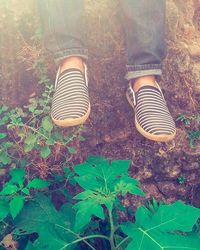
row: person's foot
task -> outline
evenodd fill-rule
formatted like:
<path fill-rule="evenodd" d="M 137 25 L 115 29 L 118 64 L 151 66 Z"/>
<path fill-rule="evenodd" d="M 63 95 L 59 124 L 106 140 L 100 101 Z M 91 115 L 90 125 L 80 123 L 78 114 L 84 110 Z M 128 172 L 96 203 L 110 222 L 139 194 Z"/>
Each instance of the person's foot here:
<path fill-rule="evenodd" d="M 90 112 L 90 104 L 88 90 L 87 69 L 85 65 L 80 57 L 69 57 L 63 61 L 60 67 L 57 74 L 55 86 L 55 92 L 53 97 L 51 111 L 51 115 L 53 122 L 57 125 L 62 127 L 66 127 L 78 125 L 83 124 L 89 116 Z"/>
<path fill-rule="evenodd" d="M 158 84 L 153 76 L 146 76 L 137 79 L 133 82 L 130 82 L 126 93 L 127 98 L 129 103 L 133 108 L 135 112 L 135 124 L 138 131 L 145 137 L 151 140 L 165 142 L 172 140 L 175 136 L 176 132 L 175 124 L 166 104 L 163 94 Z"/>

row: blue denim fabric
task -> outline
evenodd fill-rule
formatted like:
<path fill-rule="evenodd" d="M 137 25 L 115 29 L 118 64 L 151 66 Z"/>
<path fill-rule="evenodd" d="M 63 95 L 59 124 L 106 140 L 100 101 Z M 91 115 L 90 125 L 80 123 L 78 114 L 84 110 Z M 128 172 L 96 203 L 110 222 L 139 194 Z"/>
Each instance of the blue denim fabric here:
<path fill-rule="evenodd" d="M 127 66 L 127 73 L 126 78 L 129 80 L 138 77 L 146 75 L 161 75 L 161 63 L 165 56 L 165 16 L 166 0 L 119 0 L 121 9 L 121 20 L 122 20 L 124 29 L 126 46 Z"/>
<path fill-rule="evenodd" d="M 80 56 L 86 60 L 88 56 L 88 52 L 85 47 L 84 40 L 84 35 L 83 31 L 84 27 L 83 16 L 83 11 L 84 1 L 82 0 L 37 0 L 40 16 L 44 34 L 44 42 L 47 49 L 52 53 L 54 58 L 58 65 L 65 58 L 73 55 L 76 56 Z"/>
<path fill-rule="evenodd" d="M 118 0 L 120 5 L 120 12 L 124 30 L 126 46 L 127 68 L 126 78 L 128 80 L 147 75 L 162 75 L 161 65 L 165 55 L 165 0 Z M 83 8 L 84 0 L 38 0 L 40 14 L 44 29 L 44 34 L 46 47 L 52 52 L 56 62 L 59 64 L 61 60 L 72 55 L 80 56 L 87 60 L 88 54 L 86 47 L 85 49 L 83 31 L 84 27 L 83 16 Z"/>

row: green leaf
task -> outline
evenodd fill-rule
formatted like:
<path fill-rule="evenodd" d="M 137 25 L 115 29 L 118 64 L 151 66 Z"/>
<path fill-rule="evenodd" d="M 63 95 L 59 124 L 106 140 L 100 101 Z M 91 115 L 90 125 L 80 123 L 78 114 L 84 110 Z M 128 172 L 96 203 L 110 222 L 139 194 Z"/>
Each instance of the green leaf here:
<path fill-rule="evenodd" d="M 1 192 L 0 191 L 0 195 L 10 195 L 17 192 L 19 189 L 17 186 L 12 184 L 6 183 L 3 188 Z"/>
<path fill-rule="evenodd" d="M 34 247 L 33 243 L 30 241 L 29 240 L 26 246 L 25 250 L 36 250 Z"/>
<path fill-rule="evenodd" d="M 48 145 L 54 145 L 55 143 L 54 139 L 50 138 L 48 138 L 45 143 Z"/>
<path fill-rule="evenodd" d="M 37 141 L 37 136 L 34 134 L 30 134 L 25 138 L 24 143 L 24 151 L 27 153 L 31 151 L 34 147 Z"/>
<path fill-rule="evenodd" d="M 7 202 L 2 200 L 0 200 L 0 221 L 4 220 L 7 216 L 9 212 L 9 206 Z"/>
<path fill-rule="evenodd" d="M 47 188 L 49 185 L 49 183 L 45 180 L 39 178 L 36 178 L 32 179 L 32 180 L 28 182 L 27 188 L 37 188 L 35 189 Z"/>
<path fill-rule="evenodd" d="M 79 202 L 72 207 L 78 210 L 76 214 L 76 219 L 75 228 L 78 232 L 80 230 L 86 225 L 90 222 L 91 218 L 93 215 L 99 217 L 97 218 L 105 219 L 105 217 L 103 209 L 99 204 L 95 204 L 94 202 L 88 201 L 81 201 Z"/>
<path fill-rule="evenodd" d="M 101 163 L 101 164 L 105 162 L 109 162 L 108 161 L 105 157 L 101 156 L 97 156 L 91 155 L 87 158 L 86 162 L 89 164 L 91 164 L 95 165 Z"/>
<path fill-rule="evenodd" d="M 19 214 L 22 209 L 23 208 L 25 199 L 24 196 L 20 195 L 16 196 L 14 196 L 10 202 L 9 204 L 10 208 L 10 212 L 12 216 L 13 219 Z"/>
<path fill-rule="evenodd" d="M 88 211 L 84 211 L 83 204 L 85 203 L 86 207 L 89 207 L 88 203 L 101 211 L 102 211 L 102 205 L 106 206 L 108 210 L 112 211 L 114 203 L 117 198 L 119 194 L 125 195 L 127 193 L 131 193 L 137 195 L 144 195 L 144 192 L 137 186 L 139 183 L 138 181 L 132 178 L 128 177 L 128 169 L 130 165 L 130 161 L 123 160 L 109 161 L 104 158 L 100 157 L 90 157 L 87 161 L 74 167 L 74 172 L 80 176 L 74 177 L 75 180 L 85 191 L 75 196 L 74 199 L 80 199 L 83 201 L 81 202 L 82 208 L 74 206 L 78 209 L 78 213 L 82 215 L 82 210 L 89 215 L 79 222 L 78 219 L 80 219 L 77 215 L 76 220 L 76 224 L 78 228 L 82 227 L 90 221 L 92 214 L 92 207 Z"/>
<path fill-rule="evenodd" d="M 138 208 L 136 215 L 136 220 L 135 224 L 131 223 L 128 223 L 122 226 L 122 231 L 133 239 L 125 250 L 140 249 L 142 250 L 149 249 L 161 250 L 166 249 L 199 249 L 200 243 L 200 239 L 195 235 L 187 234 L 192 231 L 192 229 L 197 220 L 200 215 L 200 209 L 187 205 L 183 204 L 180 200 L 171 205 L 160 205 L 155 213 L 151 213 L 147 208 L 143 207 Z"/>
<path fill-rule="evenodd" d="M 94 177 L 93 175 L 88 175 L 90 174 L 78 177 L 74 177 L 75 180 L 82 188 L 87 189 L 95 190 L 99 189 L 102 185 L 99 183 L 98 182 Z"/>
<path fill-rule="evenodd" d="M 53 124 L 50 117 L 48 116 L 47 116 L 43 118 L 42 121 L 42 126 L 44 129 L 45 130 L 50 133 L 51 132 L 53 128 Z"/>
<path fill-rule="evenodd" d="M 24 141 L 25 144 L 30 145 L 31 144 L 32 145 L 36 143 L 37 139 L 37 138 L 35 134 L 29 134 Z"/>
<path fill-rule="evenodd" d="M 0 109 L 0 114 L 1 114 L 9 109 L 8 108 L 7 106 L 1 106 Z"/>
<path fill-rule="evenodd" d="M 16 169 L 12 169 L 10 172 L 11 177 L 12 177 L 10 181 L 8 182 L 18 184 L 21 186 L 22 186 L 25 178 L 25 170 L 21 168 L 14 168 Z"/>
<path fill-rule="evenodd" d="M 72 242 L 76 238 L 73 233 L 70 232 L 74 230 L 73 229 L 74 212 L 71 206 L 63 207 L 62 211 L 57 211 L 53 205 L 50 199 L 43 195 L 38 195 L 40 196 L 36 196 L 34 200 L 28 202 L 24 207 L 22 211 L 16 218 L 14 222 L 16 227 L 13 234 L 20 234 L 21 230 L 27 234 L 37 233 L 38 237 L 31 246 L 38 250 L 43 249 L 52 250 L 59 250 L 63 248 L 68 242 Z M 71 250 L 75 248 L 67 247 L 66 249 Z"/>
<path fill-rule="evenodd" d="M 12 147 L 13 145 L 13 143 L 9 141 L 7 141 L 2 144 L 2 145 L 4 149 L 7 149 Z"/>
<path fill-rule="evenodd" d="M 127 194 L 128 193 L 130 193 L 136 195 L 144 196 L 146 194 L 138 187 L 137 186 L 137 185 L 139 182 L 133 178 L 131 178 L 127 176 L 124 177 L 123 177 L 118 181 L 116 182 L 115 186 L 115 190 L 117 193 L 121 193 L 123 196 Z"/>
<path fill-rule="evenodd" d="M 42 147 L 40 153 L 40 154 L 42 158 L 46 158 L 50 155 L 51 151 L 49 147 L 50 146 L 44 146 L 46 147 Z"/>
<path fill-rule="evenodd" d="M 24 152 L 27 153 L 29 152 L 34 148 L 35 144 L 25 144 L 24 147 Z"/>
<path fill-rule="evenodd" d="M 131 161 L 129 160 L 113 160 L 111 163 L 112 168 L 116 169 L 115 170 L 115 174 L 120 176 L 121 175 L 125 174 L 123 173 L 127 174 L 128 172 L 129 166 L 130 168 Z"/>
<path fill-rule="evenodd" d="M 69 152 L 69 153 L 74 154 L 78 153 L 77 152 L 77 150 L 75 148 L 71 147 L 68 146 L 67 148 Z"/>
<path fill-rule="evenodd" d="M 0 133 L 0 139 L 2 139 L 6 137 L 8 135 L 5 133 Z"/>
<path fill-rule="evenodd" d="M 28 188 L 24 188 L 21 190 L 24 194 L 29 195 L 30 195 L 30 192 Z"/>
<path fill-rule="evenodd" d="M 11 159 L 6 153 L 2 152 L 1 154 L 0 152 L 0 163 L 4 164 L 5 165 L 10 164 L 11 163 Z"/>

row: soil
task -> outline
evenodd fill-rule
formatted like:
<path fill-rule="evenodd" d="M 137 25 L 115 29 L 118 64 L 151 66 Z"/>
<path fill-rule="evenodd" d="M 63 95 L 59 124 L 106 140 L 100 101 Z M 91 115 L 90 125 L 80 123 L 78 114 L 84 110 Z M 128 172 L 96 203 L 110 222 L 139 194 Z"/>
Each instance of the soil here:
<path fill-rule="evenodd" d="M 86 129 L 84 133 L 85 141 L 80 143 L 78 153 L 74 162 L 83 161 L 89 154 L 100 155 L 114 159 L 130 159 L 132 163 L 130 170 L 130 175 L 135 178 L 141 181 L 143 188 L 147 195 L 147 198 L 152 197 L 169 202 L 179 199 L 183 200 L 200 208 L 200 145 L 197 144 L 195 148 L 190 148 L 187 138 L 187 133 L 185 127 L 182 122 L 177 122 L 177 135 L 175 140 L 169 143 L 159 143 L 148 140 L 141 136 L 136 130 L 134 123 L 134 116 L 133 112 L 125 98 L 125 92 L 128 84 L 124 78 L 126 65 L 123 32 L 118 15 L 119 9 L 116 1 L 97 1 L 87 0 L 88 5 L 85 13 L 86 23 L 85 30 L 89 52 L 89 59 L 88 63 L 89 71 L 89 89 L 92 107 L 91 116 L 85 125 Z M 188 69 L 188 55 L 178 42 L 174 42 L 173 31 L 169 31 L 167 39 L 168 47 L 168 52 L 164 65 L 163 76 L 160 83 L 164 91 L 165 97 L 174 118 L 175 119 L 181 114 L 194 115 L 199 113 L 199 105 L 200 97 L 199 93 L 194 91 L 194 78 L 192 74 Z M 26 67 L 26 62 L 20 70 L 21 80 L 13 94 L 8 94 L 3 101 L 14 106 L 23 106 L 27 101 L 28 96 L 34 91 L 38 91 L 35 79 L 30 70 L 28 73 L 24 70 Z M 129 196 L 124 200 L 125 204 L 139 205 L 143 201 Z M 56 66 L 48 61 L 49 76 L 53 76 L 56 69 Z M 185 177 L 185 182 L 181 184 L 177 181 L 179 177 Z M 195 62 L 200 63 L 199 57 L 195 58 Z"/>

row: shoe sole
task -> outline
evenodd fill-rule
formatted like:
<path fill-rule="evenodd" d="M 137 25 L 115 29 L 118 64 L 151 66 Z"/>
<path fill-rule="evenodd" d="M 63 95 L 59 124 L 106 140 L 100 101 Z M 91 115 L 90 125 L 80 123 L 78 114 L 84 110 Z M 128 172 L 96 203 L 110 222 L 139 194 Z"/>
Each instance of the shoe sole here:
<path fill-rule="evenodd" d="M 176 130 L 174 133 L 175 134 L 169 135 L 154 135 L 150 133 L 145 131 L 139 124 L 135 116 L 135 124 L 136 128 L 140 134 L 141 134 L 146 138 L 154 141 L 161 142 L 166 142 L 170 141 L 174 139 L 176 134 Z M 133 109 L 134 111 L 134 107 L 127 93 L 126 92 L 126 97 L 129 103 Z"/>
<path fill-rule="evenodd" d="M 90 114 L 91 109 L 90 104 L 87 112 L 84 116 L 83 116 L 79 118 L 70 118 L 62 120 L 58 120 L 53 118 L 51 114 L 51 117 L 52 119 L 55 124 L 60 127 L 70 127 L 80 125 L 84 123 L 85 123 L 85 122 L 88 118 Z"/>

